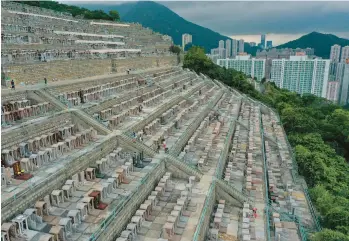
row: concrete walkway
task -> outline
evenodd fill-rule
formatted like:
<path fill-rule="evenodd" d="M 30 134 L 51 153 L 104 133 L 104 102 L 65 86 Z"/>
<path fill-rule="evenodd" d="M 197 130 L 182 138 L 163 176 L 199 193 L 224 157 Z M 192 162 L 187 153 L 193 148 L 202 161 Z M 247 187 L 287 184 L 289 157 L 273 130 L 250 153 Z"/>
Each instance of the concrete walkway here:
<path fill-rule="evenodd" d="M 16 90 L 9 89 L 8 87 L 2 86 L 1 89 L 2 95 L 5 95 L 11 93 L 18 93 L 23 92 L 29 90 L 35 90 L 44 88 L 49 87 L 54 87 L 63 85 L 74 84 L 83 82 L 100 80 L 101 79 L 117 77 L 122 76 L 127 76 L 127 73 L 123 72 L 122 73 L 108 74 L 95 76 L 76 79 L 65 80 L 53 82 L 49 81 L 47 85 L 43 83 L 39 83 L 35 85 L 18 85 L 16 86 Z M 141 69 L 139 70 L 131 71 L 129 75 L 131 76 L 160 70 L 169 68 L 172 66 L 161 66 L 163 67 L 150 68 L 145 70 Z"/>

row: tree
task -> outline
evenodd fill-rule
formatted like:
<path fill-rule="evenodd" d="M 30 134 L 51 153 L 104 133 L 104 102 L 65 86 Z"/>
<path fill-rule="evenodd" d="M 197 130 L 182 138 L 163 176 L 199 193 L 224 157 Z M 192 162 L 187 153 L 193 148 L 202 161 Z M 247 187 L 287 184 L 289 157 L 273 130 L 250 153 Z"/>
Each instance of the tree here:
<path fill-rule="evenodd" d="M 185 68 L 189 68 L 189 67 L 198 73 L 202 72 L 203 74 L 205 71 L 205 69 L 209 69 L 213 64 L 211 60 L 207 58 L 204 49 L 201 48 L 196 46 L 193 46 L 187 53 L 184 58 L 184 62 L 183 67 Z"/>
<path fill-rule="evenodd" d="M 119 21 L 120 19 L 119 13 L 115 10 L 111 10 L 110 9 L 109 14 L 112 18 L 114 21 Z"/>
<path fill-rule="evenodd" d="M 181 48 L 179 46 L 175 45 L 171 45 L 169 49 L 171 52 L 177 54 L 177 55 L 181 53 Z"/>
<path fill-rule="evenodd" d="M 266 82 L 266 78 L 264 76 L 261 81 L 262 85 L 263 84 Z"/>
<path fill-rule="evenodd" d="M 18 1 L 19 3 L 37 7 L 54 10 L 55 11 L 66 13 L 70 13 L 73 17 L 80 16 L 81 16 L 86 19 L 96 19 L 109 20 L 113 20 L 113 18 L 108 14 L 101 10 L 96 10 L 92 11 L 85 8 L 80 8 L 80 7 L 63 4 L 53 1 Z"/>
<path fill-rule="evenodd" d="M 311 237 L 311 241 L 349 241 L 349 236 L 346 235 L 340 232 L 335 231 L 327 229 L 325 229 L 318 233 L 317 233 Z"/>
<path fill-rule="evenodd" d="M 324 218 L 324 224 L 328 227 L 332 229 L 334 229 L 338 226 L 349 226 L 349 211 L 345 210 L 345 208 L 340 206 L 335 206 L 337 207 L 330 208 L 330 209 L 327 213 Z"/>

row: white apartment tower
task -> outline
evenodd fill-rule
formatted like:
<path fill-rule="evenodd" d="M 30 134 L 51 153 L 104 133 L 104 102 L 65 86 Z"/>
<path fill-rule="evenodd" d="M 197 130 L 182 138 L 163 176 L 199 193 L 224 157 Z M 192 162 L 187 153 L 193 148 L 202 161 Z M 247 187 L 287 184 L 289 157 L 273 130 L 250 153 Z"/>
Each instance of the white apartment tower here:
<path fill-rule="evenodd" d="M 340 45 L 333 45 L 332 47 L 331 45 L 330 59 L 332 62 L 337 63 L 340 61 L 340 57 L 341 47 Z"/>
<path fill-rule="evenodd" d="M 252 78 L 256 77 L 258 81 L 261 81 L 265 76 L 265 59 L 259 59 L 251 58 L 250 55 L 245 55 L 243 56 L 237 56 L 233 59 L 218 59 L 217 61 L 217 65 L 228 68 L 234 69 L 238 71 L 241 71 L 247 75 L 251 75 Z"/>
<path fill-rule="evenodd" d="M 184 52 L 184 50 L 186 45 L 190 43 L 192 43 L 192 35 L 185 33 L 187 34 L 183 34 L 182 37 L 182 46 Z"/>
<path fill-rule="evenodd" d="M 339 95 L 339 91 L 340 83 L 339 81 L 331 81 L 329 82 L 328 83 L 327 92 L 326 99 L 327 99 L 335 103 L 337 103 Z"/>
<path fill-rule="evenodd" d="M 219 47 L 217 48 L 223 49 L 224 47 L 224 40 L 220 40 L 219 43 Z"/>
<path fill-rule="evenodd" d="M 344 46 L 346 47 L 342 47 L 341 55 L 340 60 L 341 63 L 345 63 L 347 58 L 348 60 L 349 58 L 349 46 Z"/>
<path fill-rule="evenodd" d="M 236 39 L 232 39 L 232 57 L 236 57 L 238 53 L 238 41 Z"/>
<path fill-rule="evenodd" d="M 230 39 L 227 39 L 226 42 L 226 49 L 225 47 L 226 51 L 226 58 L 230 58 L 231 56 L 231 51 L 232 43 Z"/>
<path fill-rule="evenodd" d="M 245 40 L 241 39 L 239 41 L 239 47 L 238 51 L 239 53 L 243 53 L 244 51 L 244 41 Z"/>
<path fill-rule="evenodd" d="M 331 60 L 317 59 L 310 59 L 305 55 L 301 56 L 291 56 L 290 59 L 276 59 L 272 60 L 271 77 L 271 81 L 275 83 L 278 87 L 290 90 L 296 92 L 300 94 L 310 93 L 320 97 L 326 98 L 329 76 L 330 64 Z"/>

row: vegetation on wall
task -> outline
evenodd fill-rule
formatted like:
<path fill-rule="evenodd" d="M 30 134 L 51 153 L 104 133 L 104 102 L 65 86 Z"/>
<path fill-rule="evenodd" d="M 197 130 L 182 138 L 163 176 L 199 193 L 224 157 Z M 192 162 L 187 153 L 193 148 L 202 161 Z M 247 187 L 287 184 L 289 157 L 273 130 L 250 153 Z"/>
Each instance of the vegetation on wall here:
<path fill-rule="evenodd" d="M 320 221 L 324 229 L 312 237 L 313 241 L 349 241 L 349 167 L 348 163 L 349 157 L 349 112 L 325 99 L 310 95 L 302 95 L 278 88 L 272 83 L 263 83 L 264 94 L 259 92 L 246 80 L 246 76 L 241 72 L 235 70 L 223 68 L 213 63 L 206 55 L 202 48 L 193 46 L 185 55 L 183 67 L 191 69 L 198 73 L 202 73 L 214 79 L 218 80 L 260 101 L 277 110 L 289 139 L 291 145 L 295 152 L 300 174 L 304 176 L 309 187 L 312 200 L 321 216 Z"/>
<path fill-rule="evenodd" d="M 39 7 L 52 10 L 59 12 L 63 12 L 72 14 L 72 16 L 81 16 L 86 19 L 106 20 L 115 21 L 119 21 L 120 17 L 117 11 L 115 10 L 110 10 L 108 14 L 102 10 L 88 10 L 88 9 L 70 5 L 63 4 L 53 1 L 15 1 L 15 2 L 24 4 L 32 6 Z"/>
<path fill-rule="evenodd" d="M 170 51 L 171 52 L 176 54 L 180 54 L 181 52 L 181 48 L 179 46 L 175 45 L 171 45 L 169 49 Z"/>

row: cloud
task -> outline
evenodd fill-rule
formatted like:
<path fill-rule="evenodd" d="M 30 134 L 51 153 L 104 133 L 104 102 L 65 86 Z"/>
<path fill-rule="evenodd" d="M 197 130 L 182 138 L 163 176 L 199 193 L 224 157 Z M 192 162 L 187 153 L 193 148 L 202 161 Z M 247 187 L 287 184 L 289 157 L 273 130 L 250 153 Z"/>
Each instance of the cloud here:
<path fill-rule="evenodd" d="M 336 34 L 341 37 L 349 38 L 349 2 L 341 1 L 318 1 L 314 2 L 298 1 L 247 1 L 175 1 L 156 1 L 164 5 L 182 17 L 189 21 L 208 28 L 227 36 L 246 36 L 247 39 L 258 39 L 257 35 L 263 33 L 271 35 L 277 44 L 288 41 L 313 31 Z M 87 5 L 94 5 L 98 8 L 102 8 L 106 5 L 118 5 L 128 1 L 84 1 L 64 0 L 59 2 L 68 4 Z"/>
<path fill-rule="evenodd" d="M 263 33 L 278 33 L 282 34 L 297 33 L 304 33 L 313 31 L 334 32 L 348 32 L 349 13 L 349 2 L 287 2 L 283 1 L 275 2 L 249 2 L 222 2 L 218 1 L 212 2 L 183 2 L 177 1 L 175 2 L 160 2 L 184 18 L 188 20 L 212 29 L 226 35 L 256 34 Z"/>

